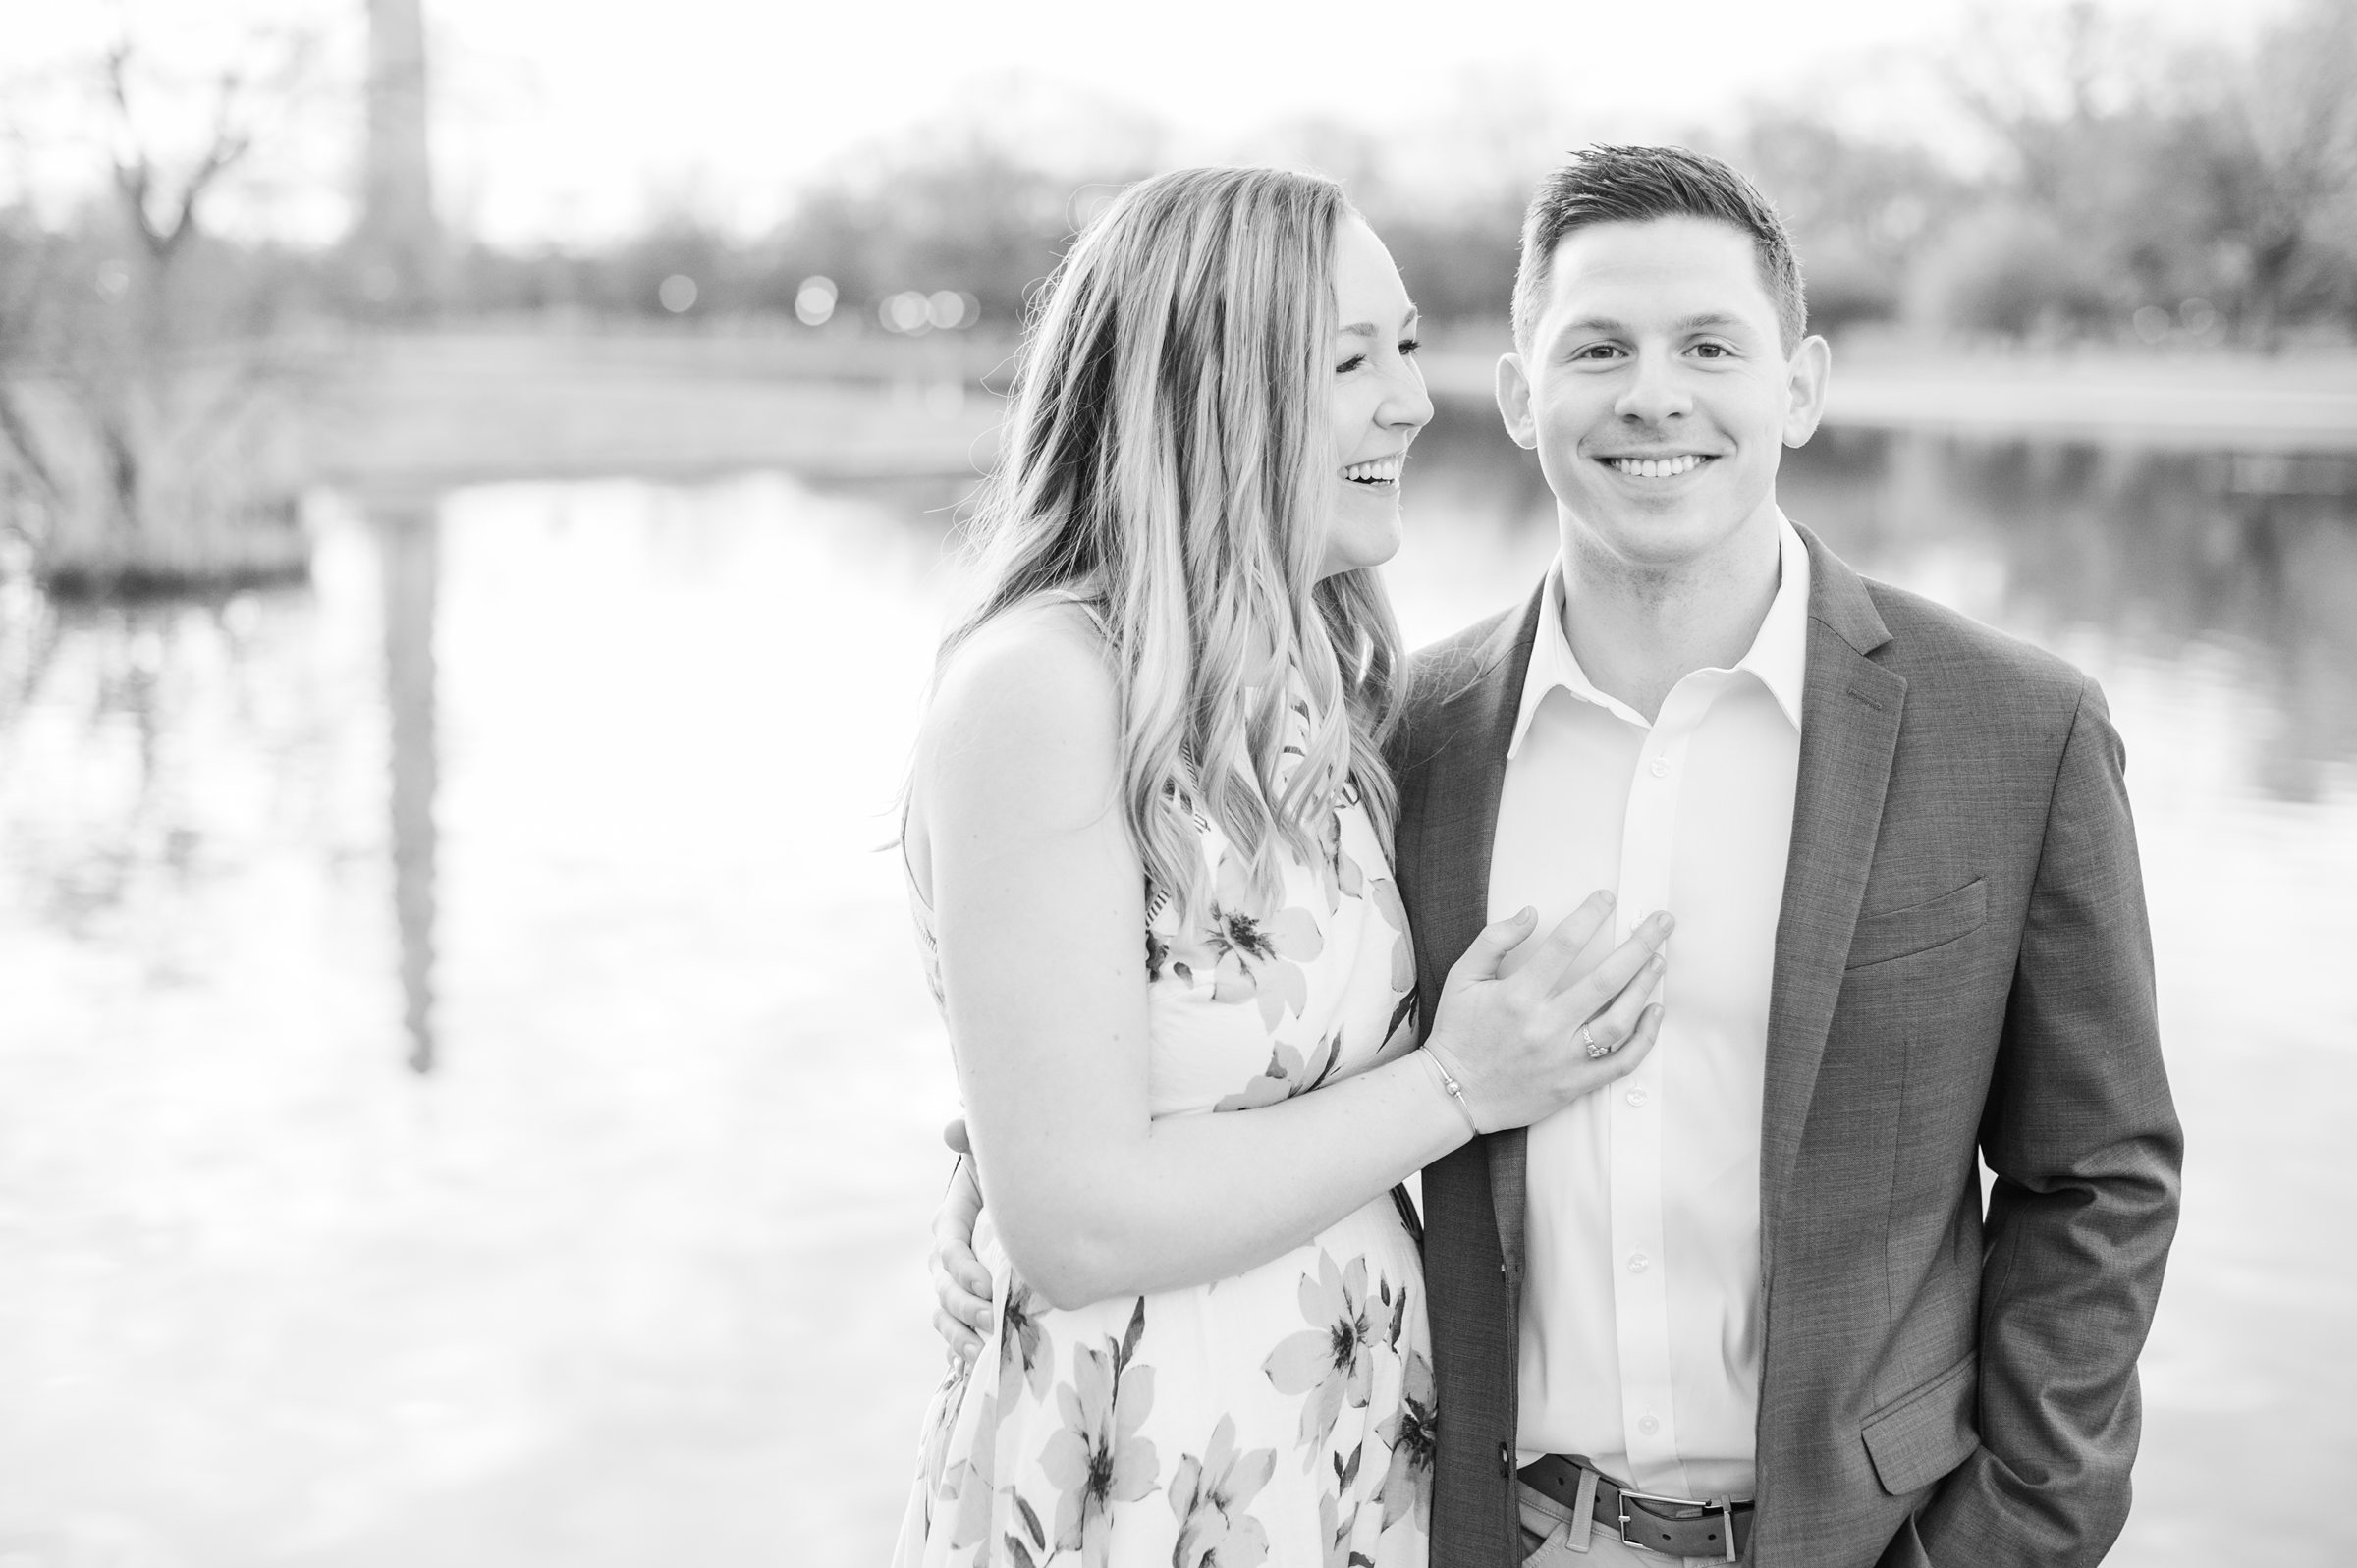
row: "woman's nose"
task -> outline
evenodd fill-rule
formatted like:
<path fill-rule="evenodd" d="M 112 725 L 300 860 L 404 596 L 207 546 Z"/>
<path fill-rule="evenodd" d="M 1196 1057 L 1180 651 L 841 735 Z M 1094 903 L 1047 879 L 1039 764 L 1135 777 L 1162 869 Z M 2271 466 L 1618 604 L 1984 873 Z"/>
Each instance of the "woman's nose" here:
<path fill-rule="evenodd" d="M 1378 411 L 1379 422 L 1389 428 L 1418 429 L 1429 423 L 1434 413 L 1434 407 L 1420 372 L 1411 361 L 1395 377 L 1393 386 Z"/>

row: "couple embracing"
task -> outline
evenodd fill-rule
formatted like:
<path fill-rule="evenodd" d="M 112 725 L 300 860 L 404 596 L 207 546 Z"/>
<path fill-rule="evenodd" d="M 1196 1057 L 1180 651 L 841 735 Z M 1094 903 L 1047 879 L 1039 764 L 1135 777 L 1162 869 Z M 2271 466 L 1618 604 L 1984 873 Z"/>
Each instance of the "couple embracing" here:
<path fill-rule="evenodd" d="M 1243 1566 L 2094 1564 L 2122 1527 L 2140 1420 L 2135 1371 L 2175 1220 L 2180 1144 L 2157 1040 L 2152 962 L 2118 741 L 2094 683 L 2061 662 L 1853 571 L 1778 508 L 1779 456 L 1814 432 L 1831 369 L 1781 221 L 1733 169 L 1676 148 L 1594 148 L 1547 178 L 1528 210 L 1498 405 L 1556 496 L 1561 551 L 1523 603 L 1407 658 L 1374 570 L 1399 544 L 1402 460 L 1433 411 L 1414 362 L 1415 309 L 1381 242 L 1328 182 L 1266 170 L 1185 170 L 1132 186 L 1071 247 L 1030 328 L 1001 464 L 980 502 L 983 596 L 946 640 L 913 776 L 904 839 L 923 947 L 948 1020 L 973 1151 L 937 1226 L 936 1271 L 955 1363 L 928 1418 L 902 1563 Z M 1422 1220 L 1398 1184 L 1422 1170 Z"/>

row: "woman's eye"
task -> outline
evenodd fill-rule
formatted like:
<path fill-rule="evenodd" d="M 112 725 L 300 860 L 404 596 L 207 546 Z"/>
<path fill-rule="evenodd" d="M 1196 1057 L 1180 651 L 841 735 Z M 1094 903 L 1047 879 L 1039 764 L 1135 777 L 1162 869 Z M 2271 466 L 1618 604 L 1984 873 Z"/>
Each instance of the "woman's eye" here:
<path fill-rule="evenodd" d="M 1364 366 L 1367 361 L 1363 353 L 1349 356 L 1337 366 L 1337 374 L 1346 374 Z"/>
<path fill-rule="evenodd" d="M 1402 357 L 1412 357 L 1421 348 L 1420 340 L 1409 338 L 1401 341 L 1398 345 L 1398 351 Z"/>

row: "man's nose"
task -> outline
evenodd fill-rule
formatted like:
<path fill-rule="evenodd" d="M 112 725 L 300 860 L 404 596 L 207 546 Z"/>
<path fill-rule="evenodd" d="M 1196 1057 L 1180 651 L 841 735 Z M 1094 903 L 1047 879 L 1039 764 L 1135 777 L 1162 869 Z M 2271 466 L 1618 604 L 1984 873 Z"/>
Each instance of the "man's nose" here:
<path fill-rule="evenodd" d="M 1625 419 L 1654 425 L 1690 412 L 1691 400 L 1682 389 L 1667 355 L 1643 352 L 1636 356 L 1633 375 L 1616 406 L 1616 413 Z"/>

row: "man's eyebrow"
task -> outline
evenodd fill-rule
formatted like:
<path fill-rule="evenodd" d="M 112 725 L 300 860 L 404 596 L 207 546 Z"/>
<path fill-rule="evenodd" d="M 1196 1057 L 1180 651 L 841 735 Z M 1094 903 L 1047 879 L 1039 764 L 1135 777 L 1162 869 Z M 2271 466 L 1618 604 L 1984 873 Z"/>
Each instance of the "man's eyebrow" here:
<path fill-rule="evenodd" d="M 1672 329 L 1673 335 L 1702 330 L 1722 330 L 1748 326 L 1743 317 L 1726 312 L 1705 312 L 1683 318 L 1673 323 Z M 1609 317 L 1584 317 L 1566 323 L 1562 332 L 1598 332 L 1610 335 L 1626 335 L 1629 330 L 1624 323 Z"/>
<path fill-rule="evenodd" d="M 1382 329 L 1369 320 L 1342 325 L 1338 330 L 1341 335 L 1360 336 L 1372 339 L 1382 335 Z M 1419 312 L 1412 303 L 1403 317 L 1401 331 L 1413 327 L 1419 319 Z"/>
<path fill-rule="evenodd" d="M 1675 324 L 1675 330 L 1681 332 L 1709 329 L 1742 328 L 1748 324 L 1739 316 L 1724 312 L 1707 312 L 1684 318 Z"/>

